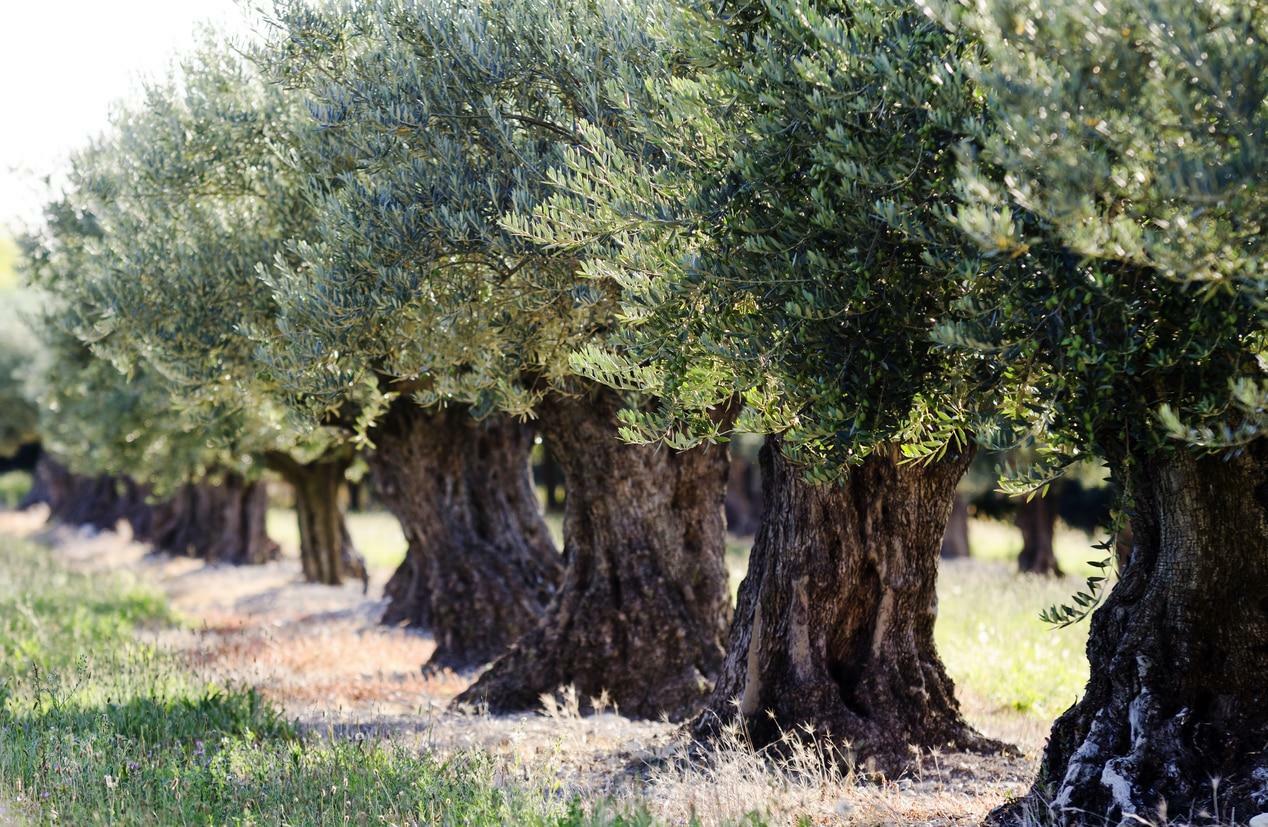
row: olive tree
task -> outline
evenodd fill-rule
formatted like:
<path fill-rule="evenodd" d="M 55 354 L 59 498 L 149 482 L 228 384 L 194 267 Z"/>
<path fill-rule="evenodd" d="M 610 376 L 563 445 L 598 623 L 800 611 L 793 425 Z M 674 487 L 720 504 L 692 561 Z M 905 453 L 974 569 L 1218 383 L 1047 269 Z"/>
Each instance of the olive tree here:
<path fill-rule="evenodd" d="M 684 717 L 697 708 L 721 664 L 728 605 L 721 510 L 727 454 L 717 445 L 683 452 L 623 444 L 617 437 L 617 412 L 633 399 L 575 374 L 569 355 L 584 343 L 602 340 L 616 324 L 616 286 L 580 276 L 577 260 L 508 230 L 503 223 L 530 211 L 550 192 L 549 175 L 580 140 L 581 121 L 621 130 L 620 89 L 639 84 L 639 68 L 662 60 L 655 7 L 631 3 L 507 2 L 494 5 L 430 0 L 360 3 L 340 18 L 291 9 L 281 70 L 302 78 L 336 154 L 353 165 L 327 203 L 322 240 L 303 250 L 307 266 L 277 276 L 297 387 L 337 403 L 347 382 L 372 373 L 403 392 L 390 427 L 372 431 L 381 465 L 434 453 L 438 463 L 472 432 L 524 433 L 512 417 L 533 417 L 565 474 L 563 582 L 544 613 L 462 698 L 498 710 L 534 707 L 542 694 L 573 683 L 584 699 L 606 693 L 628 715 Z M 474 531 L 496 532 L 484 557 L 465 550 L 462 566 L 496 571 L 507 566 L 504 545 L 525 536 L 524 520 L 485 501 L 478 513 L 457 503 L 451 523 L 482 512 L 495 519 L 446 529 L 464 537 Z M 508 480 L 526 480 L 527 439 L 512 450 L 484 450 L 480 456 Z M 473 603 L 465 623 L 506 603 L 500 592 L 489 592 Z M 428 466 L 397 463 L 380 474 L 410 483 Z M 505 487 L 492 477 L 472 499 L 504 496 Z M 438 581 L 456 588 L 474 579 L 465 569 Z M 396 448 L 406 428 L 417 430 L 408 454 Z"/>
<path fill-rule="evenodd" d="M 997 815 L 1002 822 L 1033 816 L 1063 824 L 1153 822 L 1161 816 L 1223 812 L 1238 821 L 1268 808 L 1268 710 L 1264 703 L 1268 656 L 1268 367 L 1268 265 L 1264 243 L 1268 61 L 1268 8 L 1261 2 L 1105 2 L 986 0 L 949 10 L 986 45 L 980 72 L 994 115 L 993 135 L 976 159 L 966 159 L 960 225 L 1002 266 L 981 268 L 970 281 L 961 321 L 941 330 L 941 339 L 980 359 L 983 370 L 1002 378 L 998 408 L 1032 411 L 1045 422 L 1058 464 L 1091 451 L 1103 455 L 1123 491 L 1134 542 L 1117 584 L 1092 619 L 1088 650 L 1092 674 L 1082 699 L 1056 721 L 1031 796 Z"/>
<path fill-rule="evenodd" d="M 287 244 L 310 233 L 315 220 L 304 193 L 308 177 L 320 174 L 297 149 L 294 133 L 308 124 L 299 100 L 261 79 L 251 63 L 212 42 L 186 57 L 177 73 L 147 87 L 142 102 L 115 113 L 114 126 L 97 151 L 80 156 L 73 177 L 83 199 L 91 199 L 101 235 L 92 252 L 92 268 L 69 280 L 64 290 L 86 321 L 81 335 L 91 340 L 96 350 L 123 365 L 142 364 L 146 372 L 168 383 L 170 400 L 202 428 L 236 451 L 250 453 L 291 483 L 296 495 L 302 568 L 307 580 L 336 585 L 349 575 L 365 581 L 367 572 L 345 525 L 341 499 L 355 450 L 349 427 L 319 426 L 295 417 L 284 392 L 261 367 L 255 351 L 274 333 L 276 310 L 270 290 L 257 271 L 285 251 Z"/>
<path fill-rule="evenodd" d="M 761 458 L 766 506 L 739 599 L 725 667 L 695 731 L 706 736 L 737 719 L 759 745 L 796 733 L 855 753 L 856 759 L 888 772 L 904 767 L 912 748 L 992 748 L 964 720 L 933 641 L 938 555 L 958 482 L 974 454 L 974 443 L 961 425 L 969 401 L 961 356 L 934 344 L 933 326 L 960 297 L 978 254 L 945 217 L 955 202 L 958 145 L 981 136 L 981 102 L 963 66 L 974 47 L 906 2 L 770 0 L 684 7 L 679 61 L 648 96 L 629 96 L 639 127 L 626 142 L 595 126 L 557 181 L 556 194 L 519 231 L 576 252 L 589 275 L 621 284 L 625 324 L 613 340 L 578 354 L 581 370 L 612 385 L 647 387 L 660 402 L 653 410 L 626 413 L 627 439 L 676 443 L 727 436 L 707 413 L 725 400 L 740 396 L 746 407 L 734 428 L 768 434 Z"/>
<path fill-rule="evenodd" d="M 31 392 L 39 407 L 39 430 L 46 454 L 37 470 L 36 486 L 44 488 L 55 518 L 111 529 L 120 518 L 129 520 L 137 536 L 167 551 L 225 562 L 260 563 L 275 558 L 278 548 L 265 534 L 267 499 L 263 487 L 251 481 L 252 458 L 243 452 L 214 446 L 206 430 L 181 413 L 167 380 L 144 366 L 124 372 L 102 354 L 109 349 L 109 331 L 97 330 L 91 348 L 81 337 L 95 326 L 74 300 L 82 282 L 103 265 L 101 225 L 77 191 L 48 205 L 44 229 L 26 240 L 27 280 L 46 296 L 33 324 L 39 343 L 39 358 L 28 370 Z"/>
<path fill-rule="evenodd" d="M 38 441 L 38 410 L 28 391 L 25 369 L 38 355 L 38 341 L 26 322 L 25 315 L 35 311 L 37 306 L 30 295 L 23 291 L 0 288 L 0 384 L 0 457 L 13 456 L 22 446 Z"/>

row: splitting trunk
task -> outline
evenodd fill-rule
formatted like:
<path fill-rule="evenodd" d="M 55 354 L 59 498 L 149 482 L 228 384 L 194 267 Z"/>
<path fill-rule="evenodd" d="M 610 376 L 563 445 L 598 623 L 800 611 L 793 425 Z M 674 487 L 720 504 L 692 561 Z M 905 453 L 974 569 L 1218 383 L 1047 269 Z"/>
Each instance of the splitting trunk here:
<path fill-rule="evenodd" d="M 1055 524 L 1057 516 L 1056 504 L 1052 496 L 1036 496 L 1020 505 L 1017 512 L 1015 523 L 1022 533 L 1023 546 L 1018 558 L 1018 567 L 1021 572 L 1045 575 L 1061 576 L 1062 572 L 1055 557 L 1054 544 Z"/>
<path fill-rule="evenodd" d="M 1117 585 L 1093 618 L 1087 650 L 1092 672 L 1085 695 L 1055 723 L 1036 781 L 1028 797 L 994 814 L 995 823 L 1020 823 L 1026 816 L 1061 825 L 1154 823 L 1164 815 L 1200 823 L 1219 812 L 1222 824 L 1241 822 L 1268 809 L 1268 440 L 1261 438 L 1232 458 L 1193 455 L 1181 449 L 1132 458 L 1128 479 L 1134 500 L 1132 519 L 1134 547 Z"/>
<path fill-rule="evenodd" d="M 356 549 L 347 527 L 344 510 L 345 474 L 351 463 L 342 457 L 326 458 L 315 462 L 301 463 L 286 454 L 270 454 L 267 459 L 270 468 L 282 475 L 294 490 L 299 533 L 301 566 L 306 582 L 340 586 L 348 577 L 361 581 L 364 588 L 368 588 L 368 573 L 364 559 Z"/>
<path fill-rule="evenodd" d="M 826 755 L 891 775 L 908 766 L 914 748 L 998 749 L 1003 747 L 978 735 L 963 721 L 950 679 L 934 647 L 935 586 L 940 546 L 957 484 L 968 465 L 972 451 L 926 464 L 899 464 L 895 453 L 875 453 L 836 485 L 812 486 L 782 454 L 779 437 L 769 437 L 761 453 L 765 511 L 740 592 L 725 667 L 707 709 L 694 721 L 695 734 L 708 740 L 729 724 L 738 723 L 757 746 L 782 745 L 785 735 L 815 742 Z"/>
<path fill-rule="evenodd" d="M 426 668 L 472 669 L 498 656 L 538 621 L 557 584 L 561 566 L 533 488 L 529 458 L 534 436 L 531 426 L 500 415 L 476 422 L 465 409 L 428 410 L 403 397 L 396 400 L 373 433 L 376 450 L 367 457 L 379 497 L 400 521 L 408 542 L 407 556 L 385 588 L 389 603 L 383 622 L 429 628 L 438 646 Z"/>
<path fill-rule="evenodd" d="M 940 556 L 944 559 L 965 559 L 970 557 L 970 551 L 968 531 L 968 508 L 967 499 L 961 494 L 957 493 L 954 498 L 951 512 L 943 538 L 940 550 Z"/>
<path fill-rule="evenodd" d="M 554 396 L 541 404 L 542 430 L 565 475 L 564 527 L 566 568 L 563 583 L 543 622 L 519 642 L 458 699 L 459 703 L 484 704 L 495 713 L 538 707 L 542 695 L 572 686 L 583 703 L 605 696 L 629 717 L 683 719 L 694 713 L 707 696 L 724 656 L 723 643 L 731 609 L 726 569 L 723 507 L 728 455 L 723 446 L 704 446 L 679 453 L 663 447 L 628 445 L 618 438 L 616 416 L 624 400 L 608 389 L 594 389 L 585 397 Z"/>

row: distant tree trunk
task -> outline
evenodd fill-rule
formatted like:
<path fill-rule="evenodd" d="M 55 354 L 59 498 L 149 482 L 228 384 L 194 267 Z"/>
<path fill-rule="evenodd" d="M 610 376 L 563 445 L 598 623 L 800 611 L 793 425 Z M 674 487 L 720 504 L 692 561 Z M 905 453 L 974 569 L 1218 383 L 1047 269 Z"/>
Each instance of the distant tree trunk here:
<path fill-rule="evenodd" d="M 970 557 L 970 551 L 968 531 L 968 508 L 967 499 L 961 494 L 957 493 L 954 498 L 951 512 L 941 544 L 940 555 L 943 559 L 961 559 Z"/>
<path fill-rule="evenodd" d="M 893 774 L 908 766 L 912 747 L 990 749 L 1002 747 L 981 737 L 964 721 L 949 678 L 933 644 L 938 556 L 957 483 L 967 468 L 972 450 L 928 464 L 898 464 L 896 454 L 874 453 L 835 486 L 814 486 L 782 454 L 779 437 L 769 437 L 761 453 L 766 508 L 740 592 L 725 666 L 708 706 L 693 725 L 697 736 L 708 739 L 737 718 L 757 746 L 776 744 L 784 735 L 815 741 L 844 753 L 846 742 L 860 766 Z"/>
<path fill-rule="evenodd" d="M 732 456 L 729 466 L 725 503 L 727 528 L 731 533 L 747 536 L 753 534 L 758 526 L 758 510 L 754 504 L 751 462 L 741 457 Z"/>
<path fill-rule="evenodd" d="M 46 504 L 49 508 L 49 520 L 77 527 L 89 527 L 99 530 L 113 530 L 124 515 L 125 506 L 122 488 L 123 480 L 108 475 L 86 476 L 75 473 L 47 453 L 42 453 L 37 461 L 33 477 L 32 487 L 19 506 L 26 509 L 37 504 Z"/>
<path fill-rule="evenodd" d="M 248 481 L 236 474 L 227 474 L 220 481 L 192 483 L 181 486 L 169 498 L 150 503 L 143 490 L 134 499 L 128 515 L 135 537 L 153 544 L 157 550 L 177 555 L 195 557 L 209 562 L 248 565 L 265 563 L 279 558 L 279 547 L 266 534 L 267 493 L 263 485 Z"/>
<path fill-rule="evenodd" d="M 383 622 L 416 625 L 430 630 L 438 646 L 427 668 L 470 669 L 491 661 L 536 624 L 553 592 L 561 567 L 532 484 L 529 456 L 533 440 L 532 426 L 498 415 L 478 422 L 464 408 L 426 410 L 404 396 L 395 401 L 372 435 L 377 448 L 367 458 L 379 497 L 398 518 L 408 541 L 408 554 L 385 588 L 389 603 Z"/>
<path fill-rule="evenodd" d="M 1219 809 L 1228 824 L 1268 810 L 1268 562 L 1268 440 L 1261 438 L 1232 458 L 1199 457 L 1180 449 L 1134 457 L 1128 479 L 1134 500 L 1134 552 L 1112 592 L 1092 618 L 1087 650 L 1092 674 L 1082 699 L 1056 721 L 1034 786 L 1028 798 L 994 813 L 995 823 L 1019 823 L 1027 815 L 1064 825 L 1157 823 L 1161 808 L 1173 818 Z"/>
<path fill-rule="evenodd" d="M 548 513 L 560 513 L 563 509 L 563 500 L 559 493 L 563 483 L 563 473 L 556 459 L 548 446 L 543 446 L 542 465 L 542 481 L 545 494 L 545 508 Z"/>
<path fill-rule="evenodd" d="M 486 705 L 496 712 L 536 708 L 541 696 L 572 684 L 583 702 L 605 695 L 630 717 L 683 719 L 694 713 L 707 696 L 724 656 L 723 643 L 730 610 L 722 508 L 727 470 L 727 452 L 723 446 L 705 446 L 679 453 L 663 447 L 627 445 L 618 438 L 616 416 L 624 401 L 616 392 L 596 388 L 584 397 L 552 396 L 539 407 L 544 437 L 563 467 L 566 483 L 564 526 L 566 567 L 563 583 L 543 622 L 500 659 L 457 701 Z"/>
<path fill-rule="evenodd" d="M 1062 573 L 1055 556 L 1054 547 L 1055 522 L 1057 515 L 1054 497 L 1046 496 L 1036 496 L 1018 506 L 1015 524 L 1022 532 L 1023 546 L 1018 558 L 1018 565 L 1021 572 L 1058 576 Z"/>
<path fill-rule="evenodd" d="M 365 502 L 366 496 L 364 480 L 353 482 L 347 482 L 346 486 L 348 493 L 348 502 L 347 511 L 352 512 L 360 512 L 365 510 Z"/>
<path fill-rule="evenodd" d="M 269 453 L 266 459 L 269 467 L 284 477 L 294 490 L 299 533 L 301 566 L 306 581 L 329 585 L 341 585 L 347 577 L 362 581 L 363 587 L 368 587 L 368 573 L 364 559 L 355 548 L 345 520 L 343 495 L 346 485 L 345 473 L 351 464 L 346 458 L 330 457 L 307 463 L 300 463 L 286 453 Z"/>

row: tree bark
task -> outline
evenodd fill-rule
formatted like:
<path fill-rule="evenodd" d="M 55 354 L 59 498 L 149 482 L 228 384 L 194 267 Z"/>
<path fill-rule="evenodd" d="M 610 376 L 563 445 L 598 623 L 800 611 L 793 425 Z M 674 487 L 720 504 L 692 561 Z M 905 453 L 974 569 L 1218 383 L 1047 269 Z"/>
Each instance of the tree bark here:
<path fill-rule="evenodd" d="M 458 699 L 458 703 L 483 704 L 496 713 L 539 706 L 541 696 L 572 685 L 583 704 L 605 695 L 624 715 L 682 720 L 694 713 L 707 696 L 724 656 L 723 644 L 730 610 L 725 554 L 724 499 L 728 453 L 723 446 L 703 446 L 680 453 L 660 446 L 635 446 L 618 439 L 616 416 L 624 403 L 620 394 L 593 387 L 584 397 L 551 396 L 540 407 L 544 437 L 562 466 L 565 478 L 564 526 L 566 567 L 563 583 L 543 622 L 519 642 Z"/>
<path fill-rule="evenodd" d="M 961 494 L 957 493 L 954 498 L 951 512 L 940 548 L 940 556 L 944 559 L 965 559 L 970 557 L 970 551 L 968 531 L 968 508 L 967 499 Z"/>
<path fill-rule="evenodd" d="M 293 487 L 299 531 L 301 567 L 306 581 L 328 585 L 341 585 L 347 577 L 361 581 L 364 589 L 368 589 L 368 573 L 364 559 L 355 548 L 345 520 L 343 497 L 346 486 L 345 474 L 351 462 L 343 457 L 329 457 L 303 464 L 284 453 L 270 453 L 266 459 L 269 467 L 280 475 Z"/>
<path fill-rule="evenodd" d="M 934 647 L 938 553 L 958 481 L 967 468 L 973 451 L 927 464 L 899 464 L 895 453 L 874 453 L 835 486 L 813 486 L 783 457 L 779 437 L 769 437 L 761 453 L 765 511 L 740 592 L 725 667 L 706 710 L 696 720 L 692 729 L 704 740 L 716 736 L 727 724 L 738 723 L 757 746 L 779 745 L 785 736 L 816 742 L 825 750 L 869 770 L 894 774 L 909 766 L 913 748 L 997 749 L 1003 747 L 976 734 L 962 718 L 950 679 Z"/>
<path fill-rule="evenodd" d="M 1054 550 L 1054 539 L 1057 511 L 1053 496 L 1035 496 L 1028 501 L 1022 502 L 1018 508 L 1015 523 L 1022 533 L 1023 546 L 1018 558 L 1018 567 L 1021 572 L 1045 575 L 1061 576 L 1062 572 L 1058 564 Z"/>
<path fill-rule="evenodd" d="M 994 823 L 1021 823 L 1026 816 L 1063 825 L 1157 823 L 1161 814 L 1200 822 L 1218 806 L 1222 824 L 1240 822 L 1268 809 L 1268 548 L 1268 440 L 1260 439 L 1234 457 L 1197 456 L 1181 449 L 1134 457 L 1128 470 L 1119 462 L 1115 475 L 1128 480 L 1134 501 L 1132 520 L 1134 548 L 1115 588 L 1092 618 L 1087 650 L 1092 672 L 1084 697 L 1056 721 L 1035 784 L 1027 798 L 994 813 Z"/>
<path fill-rule="evenodd" d="M 385 588 L 389 603 L 383 622 L 429 628 L 438 646 L 426 668 L 469 669 L 483 665 L 499 655 L 538 621 L 557 584 L 561 566 L 533 488 L 529 460 L 534 434 L 531 426 L 500 415 L 478 422 L 464 409 L 426 410 L 404 396 L 395 401 L 372 435 L 377 448 L 367 458 L 379 497 L 400 521 L 408 542 L 407 556 Z"/>
<path fill-rule="evenodd" d="M 227 474 L 218 482 L 189 483 L 178 488 L 171 497 L 153 502 L 145 489 L 138 487 L 132 497 L 127 516 L 136 538 L 151 543 L 158 550 L 176 555 L 195 557 L 209 562 L 244 565 L 261 564 L 279 558 L 279 547 L 266 534 L 267 493 L 263 485 L 248 481 L 236 474 Z"/>

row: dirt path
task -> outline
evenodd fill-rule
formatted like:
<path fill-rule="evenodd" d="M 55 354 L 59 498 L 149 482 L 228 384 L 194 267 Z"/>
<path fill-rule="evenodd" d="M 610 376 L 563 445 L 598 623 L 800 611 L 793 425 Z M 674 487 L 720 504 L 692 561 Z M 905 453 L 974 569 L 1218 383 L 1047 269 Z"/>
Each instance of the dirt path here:
<path fill-rule="evenodd" d="M 213 681 L 254 686 L 307 730 L 332 737 L 381 737 L 413 747 L 448 752 L 479 748 L 497 755 L 506 778 L 567 794 L 644 802 L 656 816 L 682 824 L 694 815 L 705 825 L 734 820 L 756 807 L 768 813 L 774 824 L 793 824 L 803 815 L 816 824 L 871 825 L 889 824 L 976 825 L 990 808 L 1025 789 L 1041 744 L 1041 729 L 975 715 L 971 698 L 964 705 L 988 734 L 1022 742 L 1026 757 L 932 756 L 912 776 L 884 784 L 862 784 L 823 770 L 813 754 L 796 754 L 778 767 L 753 755 L 738 739 L 712 762 L 686 759 L 675 725 L 631 721 L 611 712 L 583 717 L 567 704 L 533 714 L 496 717 L 448 710 L 450 700 L 468 685 L 469 678 L 448 672 L 424 677 L 419 668 L 435 648 L 428 634 L 378 624 L 384 605 L 378 597 L 389 572 L 373 572 L 368 597 L 358 584 L 337 588 L 302 583 L 295 559 L 254 567 L 208 566 L 194 560 L 153 554 L 121 533 L 92 534 L 44 525 L 42 513 L 0 512 L 0 533 L 33 538 L 71 566 L 84 570 L 125 572 L 164 593 L 187 625 L 158 634 L 158 643 L 183 654 L 194 671 Z"/>

